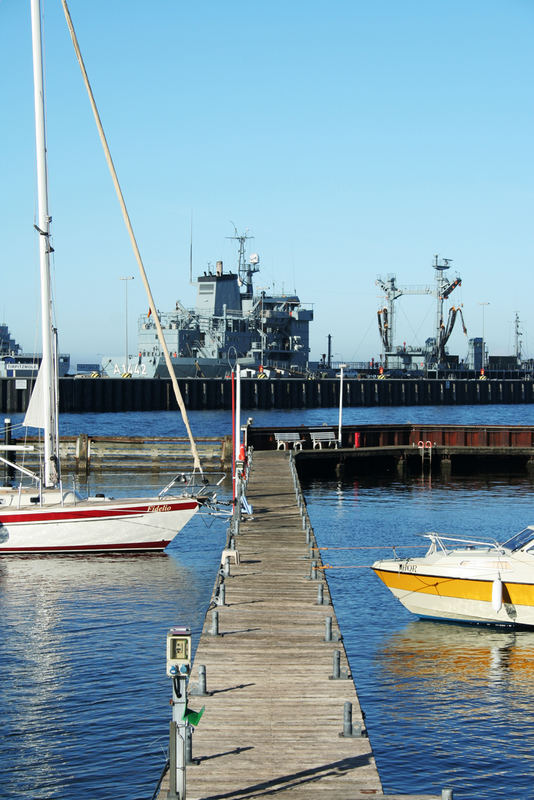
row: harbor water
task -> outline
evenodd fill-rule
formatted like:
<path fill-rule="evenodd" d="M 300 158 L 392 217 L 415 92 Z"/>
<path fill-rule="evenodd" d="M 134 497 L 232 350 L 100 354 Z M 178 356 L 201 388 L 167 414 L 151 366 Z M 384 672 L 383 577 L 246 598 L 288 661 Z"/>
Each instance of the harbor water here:
<path fill-rule="evenodd" d="M 503 539 L 534 520 L 533 485 L 526 475 L 454 476 L 448 480 L 424 475 L 403 480 L 379 477 L 307 482 L 303 487 L 323 558 L 337 613 L 385 793 L 440 793 L 443 787 L 454 788 L 454 798 L 523 800 L 534 797 L 531 754 L 534 743 L 534 634 L 419 621 L 406 612 L 368 568 L 374 559 L 390 554 L 392 544 L 405 554 L 422 546 L 417 534 L 431 530 L 486 539 Z M 197 642 L 226 534 L 225 521 L 196 516 L 165 554 L 145 556 L 91 556 L 5 557 L 0 560 L 0 644 L 2 743 L 0 762 L 0 798 L 40 799 L 150 800 L 166 758 L 170 687 L 165 674 L 165 632 L 173 624 L 190 624 Z M 533 406 L 503 406 L 346 409 L 344 423 L 534 424 Z M 183 435 L 178 415 L 162 412 L 151 414 L 65 415 L 60 422 L 64 434 L 123 435 Z M 337 409 L 255 413 L 254 424 L 300 425 L 338 424 Z M 226 412 L 193 412 L 190 419 L 196 436 L 229 434 L 231 420 Z M 122 481 L 123 493 L 133 490 Z M 206 715 L 199 724 L 210 725 Z"/>

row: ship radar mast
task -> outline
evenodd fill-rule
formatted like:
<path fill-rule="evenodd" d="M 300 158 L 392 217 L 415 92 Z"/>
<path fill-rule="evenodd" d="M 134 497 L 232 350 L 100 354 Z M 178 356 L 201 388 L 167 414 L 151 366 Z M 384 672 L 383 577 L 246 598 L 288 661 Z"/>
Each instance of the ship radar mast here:
<path fill-rule="evenodd" d="M 521 328 L 520 329 L 521 322 L 519 318 L 519 315 L 516 311 L 515 318 L 515 355 L 518 366 L 522 365 L 521 364 L 522 353 L 521 352 L 521 338 L 523 334 Z"/>
<path fill-rule="evenodd" d="M 247 240 L 255 237 L 248 235 L 248 230 L 241 234 L 239 234 L 234 224 L 234 236 L 226 237 L 238 241 L 238 273 L 239 285 L 245 287 L 244 296 L 252 298 L 253 294 L 253 275 L 259 271 L 259 256 L 256 254 L 251 254 L 247 263 L 246 259 L 245 250 Z"/>

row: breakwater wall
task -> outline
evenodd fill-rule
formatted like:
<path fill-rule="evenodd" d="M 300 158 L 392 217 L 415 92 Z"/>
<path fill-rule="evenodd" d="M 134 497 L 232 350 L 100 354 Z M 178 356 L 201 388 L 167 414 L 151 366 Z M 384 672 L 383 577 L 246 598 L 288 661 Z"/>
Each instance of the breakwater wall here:
<path fill-rule="evenodd" d="M 525 404 L 534 402 L 534 382 L 528 378 L 475 380 L 449 378 L 428 379 L 350 378 L 343 381 L 343 403 L 345 407 L 502 404 Z M 177 407 L 170 379 L 75 378 L 60 378 L 60 412 L 69 413 L 173 410 Z M 241 380 L 241 403 L 243 409 L 262 409 L 335 407 L 339 405 L 340 380 L 336 379 L 281 378 L 276 380 L 249 378 Z M 178 380 L 186 407 L 191 410 L 205 410 L 230 409 L 232 401 L 231 381 L 227 379 L 188 378 Z M 1 378 L 0 383 L 0 414 L 25 412 L 33 384 L 31 379 Z"/>

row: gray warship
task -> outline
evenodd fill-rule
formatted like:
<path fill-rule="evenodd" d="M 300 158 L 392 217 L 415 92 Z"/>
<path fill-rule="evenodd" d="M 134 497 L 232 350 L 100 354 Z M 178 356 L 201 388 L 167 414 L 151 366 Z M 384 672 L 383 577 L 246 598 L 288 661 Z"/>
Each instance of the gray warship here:
<path fill-rule="evenodd" d="M 195 309 L 186 309 L 178 300 L 173 311 L 157 312 L 177 377 L 226 377 L 236 364 L 240 365 L 243 377 L 261 375 L 268 378 L 307 374 L 309 359 L 309 325 L 313 318 L 313 308 L 303 306 L 296 294 L 270 294 L 263 290 L 254 292 L 253 277 L 259 270 L 259 257 L 256 253 L 246 256 L 247 239 L 253 238 L 246 233 L 238 234 L 237 229 L 232 237 L 238 244 L 237 272 L 224 272 L 223 261 L 217 261 L 214 272 L 210 267 L 196 279 L 197 294 Z M 101 363 L 101 376 L 141 378 L 168 377 L 168 371 L 157 337 L 156 327 L 150 316 L 142 315 L 138 323 L 138 346 L 136 355 L 104 356 Z"/>
<path fill-rule="evenodd" d="M 23 353 L 21 347 L 12 336 L 6 323 L 0 323 L 0 377 L 29 378 L 36 378 L 42 358 L 41 354 Z M 70 366 L 70 355 L 66 354 L 60 354 L 58 358 L 58 372 L 60 378 L 66 375 Z"/>

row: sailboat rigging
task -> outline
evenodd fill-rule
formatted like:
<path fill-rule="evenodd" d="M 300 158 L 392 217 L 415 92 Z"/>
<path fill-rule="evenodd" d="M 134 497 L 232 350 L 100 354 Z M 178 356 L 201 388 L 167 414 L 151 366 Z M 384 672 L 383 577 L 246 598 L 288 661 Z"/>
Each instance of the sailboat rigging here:
<path fill-rule="evenodd" d="M 208 490 L 208 480 L 202 480 L 202 490 L 169 494 L 173 487 L 188 480 L 179 474 L 155 497 L 138 497 L 118 500 L 100 495 L 83 499 L 72 491 L 64 491 L 60 473 L 58 440 L 57 383 L 55 332 L 53 325 L 50 283 L 50 221 L 48 202 L 45 117 L 40 0 L 30 0 L 31 9 L 38 203 L 38 223 L 41 296 L 42 361 L 24 424 L 43 429 L 43 467 L 41 476 L 33 475 L 23 467 L 12 464 L 21 474 L 33 477 L 36 487 L 0 487 L 0 554 L 23 553 L 163 550 L 203 504 L 213 499 Z M 191 443 L 195 468 L 202 472 L 189 424 L 184 418 Z M 136 244 L 136 254 L 148 293 L 150 305 L 156 318 L 155 308 Z M 126 219 L 127 213 L 121 193 L 121 206 Z M 135 242 L 131 225 L 127 219 L 131 238 Z M 68 22 L 70 18 L 64 2 L 64 8 Z"/>

